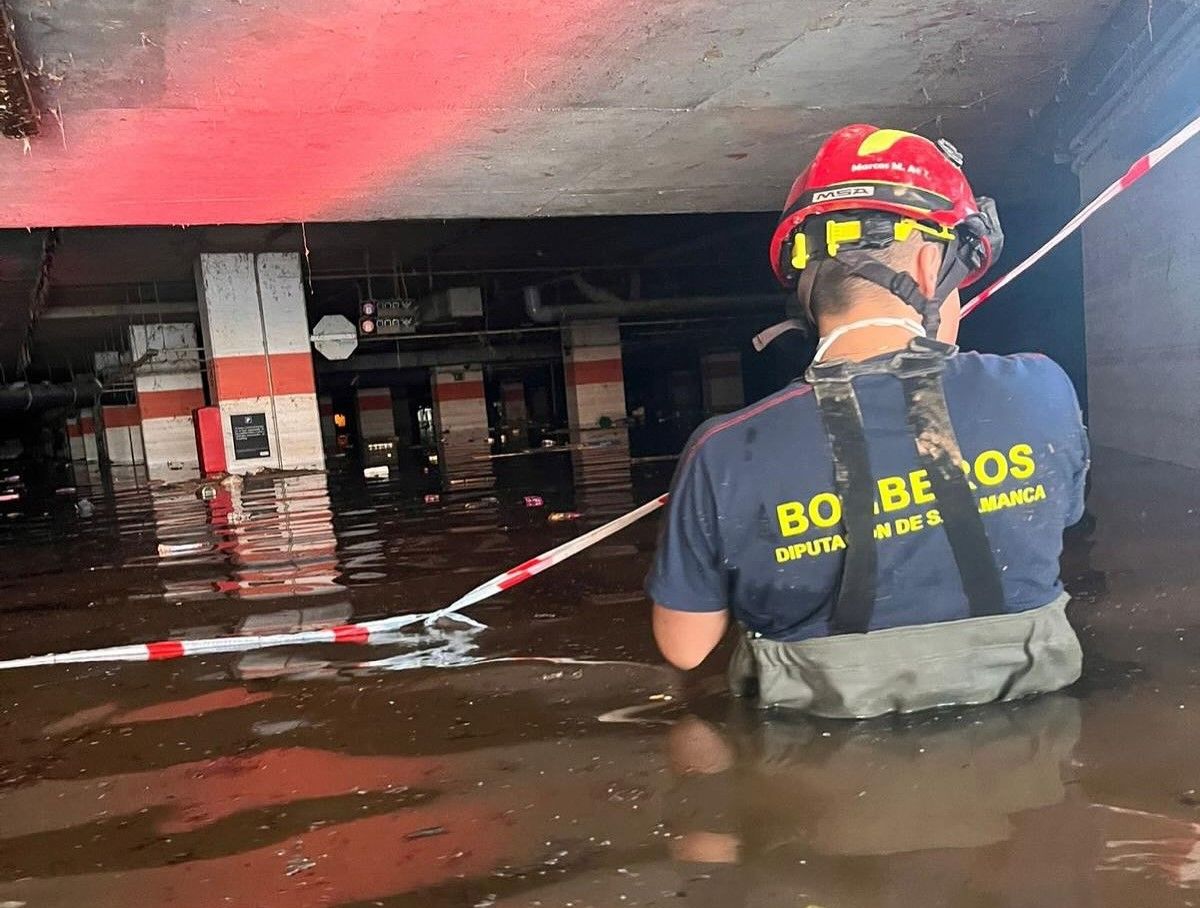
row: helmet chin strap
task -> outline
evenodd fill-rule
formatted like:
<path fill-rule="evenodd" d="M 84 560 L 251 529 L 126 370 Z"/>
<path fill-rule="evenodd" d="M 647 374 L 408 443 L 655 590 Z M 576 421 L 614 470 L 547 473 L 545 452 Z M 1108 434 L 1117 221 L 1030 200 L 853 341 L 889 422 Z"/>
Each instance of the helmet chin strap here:
<path fill-rule="evenodd" d="M 912 308 L 920 316 L 920 323 L 907 319 L 894 319 L 905 327 L 910 325 L 921 328 L 920 336 L 936 338 L 940 327 L 942 303 L 968 274 L 969 265 L 959 254 L 959 248 L 956 244 L 946 251 L 933 296 L 928 298 L 910 273 L 893 269 L 864 250 L 853 249 L 840 252 L 834 257 L 820 258 L 802 271 L 797 287 L 797 294 L 811 323 L 811 296 L 818 274 L 827 269 L 839 270 L 844 276 L 860 278 L 886 290 Z M 754 346 L 759 352 L 781 334 L 789 330 L 805 328 L 802 322 L 792 319 L 766 329 L 754 338 Z M 820 352 L 828 345 L 823 342 Z"/>
<path fill-rule="evenodd" d="M 870 327 L 888 327 L 901 328 L 919 337 L 926 337 L 927 333 L 924 327 L 913 319 L 892 317 L 874 317 L 860 320 L 840 326 L 823 337 L 818 345 L 813 362 L 818 363 L 822 362 L 832 345 L 849 332 Z"/>

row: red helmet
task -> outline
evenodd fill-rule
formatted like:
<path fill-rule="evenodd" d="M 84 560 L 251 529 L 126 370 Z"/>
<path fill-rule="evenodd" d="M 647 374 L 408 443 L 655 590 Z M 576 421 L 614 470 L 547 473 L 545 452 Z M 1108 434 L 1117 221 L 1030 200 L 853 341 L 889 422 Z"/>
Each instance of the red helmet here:
<path fill-rule="evenodd" d="M 912 133 L 857 123 L 837 131 L 824 144 L 806 170 L 795 180 L 770 245 L 771 265 L 778 279 L 787 286 L 794 284 L 799 272 L 793 257 L 793 240 L 811 217 L 846 211 L 880 211 L 919 223 L 943 234 L 942 239 L 972 240 L 976 250 L 963 286 L 982 276 L 998 253 L 1001 235 L 990 200 L 977 201 L 960 168 L 962 157 L 945 139 L 938 143 Z M 961 236 L 961 227 L 971 236 Z"/>

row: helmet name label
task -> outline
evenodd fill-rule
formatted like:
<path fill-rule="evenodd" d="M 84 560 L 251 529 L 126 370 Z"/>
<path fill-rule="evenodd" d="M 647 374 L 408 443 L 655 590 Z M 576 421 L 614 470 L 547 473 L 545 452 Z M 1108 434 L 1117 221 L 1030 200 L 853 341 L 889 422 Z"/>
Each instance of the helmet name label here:
<path fill-rule="evenodd" d="M 926 168 L 915 164 L 908 164 L 892 161 L 857 163 L 850 166 L 851 173 L 856 173 L 876 171 L 882 171 L 894 173 L 899 173 L 922 177 L 928 179 L 930 175 Z"/>
<path fill-rule="evenodd" d="M 855 198 L 866 198 L 873 197 L 875 193 L 875 186 L 846 186 L 815 192 L 812 199 L 813 204 L 830 201 Z"/>

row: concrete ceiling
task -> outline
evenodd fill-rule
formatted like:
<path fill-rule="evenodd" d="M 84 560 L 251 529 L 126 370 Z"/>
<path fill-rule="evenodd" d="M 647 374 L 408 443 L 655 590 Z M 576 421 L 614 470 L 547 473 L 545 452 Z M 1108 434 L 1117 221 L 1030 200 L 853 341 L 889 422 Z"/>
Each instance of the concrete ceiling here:
<path fill-rule="evenodd" d="M 41 133 L 29 141 L 0 139 L 0 227 L 297 222 L 771 210 L 778 206 L 796 172 L 823 136 L 843 123 L 864 120 L 949 135 L 967 152 L 969 173 L 998 179 L 1028 149 L 1035 114 L 1052 99 L 1066 72 L 1091 45 L 1118 0 L 741 0 L 167 0 L 8 0 L 41 115 Z"/>

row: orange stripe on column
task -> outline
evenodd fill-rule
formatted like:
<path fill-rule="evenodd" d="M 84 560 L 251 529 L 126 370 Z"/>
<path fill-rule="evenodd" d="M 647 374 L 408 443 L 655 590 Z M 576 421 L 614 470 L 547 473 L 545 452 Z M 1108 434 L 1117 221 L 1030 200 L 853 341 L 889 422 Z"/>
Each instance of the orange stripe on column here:
<path fill-rule="evenodd" d="M 79 421 L 79 427 L 82 434 L 95 434 L 95 422 L 93 417 L 81 417 Z"/>
<path fill-rule="evenodd" d="M 213 388 L 218 402 L 246 398 L 315 393 L 315 384 L 311 355 L 307 352 L 269 355 L 252 355 L 215 358 L 212 363 Z M 268 375 L 268 358 L 271 370 Z"/>
<path fill-rule="evenodd" d="M 575 362 L 566 363 L 564 368 L 565 382 L 570 386 L 605 383 L 618 383 L 623 382 L 623 367 L 621 358 L 616 359 Z"/>
<path fill-rule="evenodd" d="M 316 387 L 311 353 L 307 351 L 300 352 L 271 354 L 269 358 L 274 395 L 294 395 L 315 393 Z"/>
<path fill-rule="evenodd" d="M 375 398 L 360 398 L 358 402 L 358 407 L 360 411 L 389 411 L 393 408 L 391 398 Z"/>
<path fill-rule="evenodd" d="M 138 408 L 135 404 L 131 406 L 107 406 L 103 408 L 103 417 L 106 428 L 120 428 L 138 425 L 140 421 Z"/>
<path fill-rule="evenodd" d="M 459 382 L 438 383 L 434 385 L 434 397 L 437 402 L 445 402 L 457 400 L 482 399 L 485 395 L 483 381 L 463 381 Z"/>
<path fill-rule="evenodd" d="M 66 427 L 68 438 L 78 438 L 82 436 L 82 433 L 78 424 L 76 423 L 68 423 Z"/>
<path fill-rule="evenodd" d="M 709 360 L 702 363 L 702 374 L 708 378 L 726 378 L 741 377 L 742 373 L 740 360 Z"/>
<path fill-rule="evenodd" d="M 206 405 L 203 390 L 199 388 L 138 393 L 138 406 L 142 420 L 183 416 L 190 416 L 193 410 Z"/>

